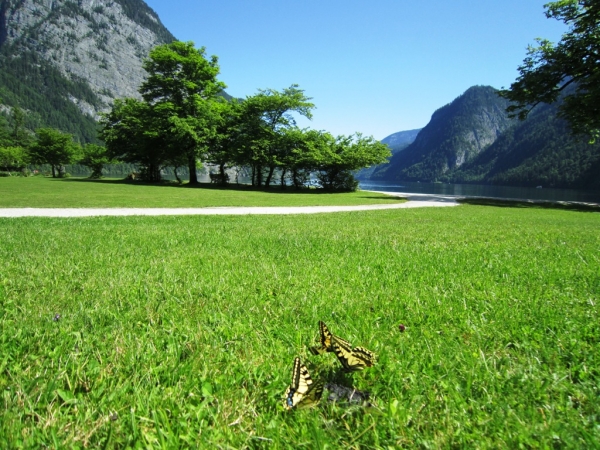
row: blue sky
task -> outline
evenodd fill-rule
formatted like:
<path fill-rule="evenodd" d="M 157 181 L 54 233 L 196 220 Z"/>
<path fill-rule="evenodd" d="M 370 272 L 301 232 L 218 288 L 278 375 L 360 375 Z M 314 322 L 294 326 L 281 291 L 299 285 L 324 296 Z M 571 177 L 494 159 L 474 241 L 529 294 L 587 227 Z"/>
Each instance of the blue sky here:
<path fill-rule="evenodd" d="M 543 6 L 547 0 L 290 0 L 146 0 L 147 4 L 156 11 L 165 25 L 179 40 L 194 41 L 197 47 L 205 46 L 208 54 L 218 56 L 221 69 L 220 79 L 228 85 L 227 93 L 242 98 L 267 88 L 280 90 L 294 83 L 299 85 L 317 106 L 312 121 L 300 121 L 299 125 L 327 131 L 337 135 L 358 132 L 381 139 L 392 133 L 426 126 L 434 110 L 452 101 L 472 85 L 490 85 L 497 88 L 508 87 L 518 74 L 517 69 L 526 55 L 526 49 L 538 36 L 557 42 L 566 29 L 563 23 L 545 17 Z"/>

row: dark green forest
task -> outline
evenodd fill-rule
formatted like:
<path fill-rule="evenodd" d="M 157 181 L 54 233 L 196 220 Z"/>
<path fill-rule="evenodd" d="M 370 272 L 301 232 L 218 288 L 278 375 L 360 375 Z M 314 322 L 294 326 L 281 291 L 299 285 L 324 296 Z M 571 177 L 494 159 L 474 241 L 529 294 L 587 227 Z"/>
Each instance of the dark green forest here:
<path fill-rule="evenodd" d="M 413 143 L 400 152 L 395 153 L 388 166 L 380 166 L 372 175 L 370 179 L 418 181 L 434 181 L 461 162 L 462 158 L 468 160 L 478 153 L 479 138 L 489 133 L 491 127 L 503 130 L 509 127 L 512 121 L 504 112 L 509 102 L 497 96 L 495 88 L 487 86 L 474 86 L 452 102 L 434 112 L 429 123 L 419 134 Z"/>
<path fill-rule="evenodd" d="M 561 188 L 600 189 L 600 143 L 590 144 L 587 137 L 573 135 L 567 122 L 557 116 L 561 102 L 552 105 L 542 104 L 536 107 L 523 122 L 509 118 L 506 109 L 508 102 L 498 96 L 494 88 L 470 88 L 464 95 L 434 113 L 430 122 L 420 133 L 412 144 L 402 151 L 394 154 L 389 165 L 380 166 L 373 171 L 370 180 L 401 181 L 413 181 L 484 184 L 531 187 L 539 186 Z M 465 136 L 478 136 L 486 122 L 480 119 L 493 110 L 497 116 L 495 122 L 502 125 L 498 129 L 498 139 L 478 152 L 473 151 L 473 145 Z M 457 165 L 457 155 L 464 154 L 464 161 Z"/>
<path fill-rule="evenodd" d="M 98 127 L 95 118 L 85 114 L 68 98 L 73 97 L 86 102 L 97 109 L 106 107 L 92 90 L 87 82 L 72 75 L 68 78 L 39 55 L 39 51 L 46 45 L 39 31 L 41 26 L 32 27 L 15 41 L 9 43 L 5 39 L 7 31 L 5 21 L 8 8 L 18 9 L 18 3 L 1 0 L 0 8 L 0 103 L 12 107 L 17 106 L 26 111 L 25 124 L 30 130 L 48 126 L 74 135 L 76 139 L 83 143 L 98 143 Z M 154 11 L 142 0 L 116 0 L 122 7 L 125 14 L 132 20 L 156 34 L 161 42 L 172 42 L 175 38 L 162 24 Z M 98 21 L 75 1 L 67 1 L 55 4 L 49 15 L 40 19 L 40 23 L 56 21 L 59 16 L 80 17 L 90 24 L 92 30 L 100 31 L 106 24 Z M 102 5 L 97 5 L 94 12 L 102 12 Z M 109 14 L 106 20 L 115 22 L 115 18 Z"/>
<path fill-rule="evenodd" d="M 467 183 L 524 186 L 537 186 L 563 188 L 581 188 L 596 189 L 600 188 L 600 143 L 590 144 L 587 138 L 573 136 L 567 122 L 557 117 L 557 105 L 540 105 L 525 122 L 519 122 L 508 130 L 494 143 L 469 162 L 441 177 L 441 181 L 456 183 Z"/>
<path fill-rule="evenodd" d="M 69 100 L 69 95 L 84 100 L 94 106 L 100 106 L 100 100 L 92 91 L 88 84 L 82 80 L 72 81 L 67 79 L 56 69 L 33 52 L 25 52 L 14 58 L 1 49 L 0 54 L 0 103 L 13 107 L 17 106 L 27 111 L 26 118 L 26 127 L 32 130 L 42 126 L 50 126 L 75 135 L 82 142 L 97 142 L 98 127 L 94 118 L 83 114 L 75 104 Z"/>

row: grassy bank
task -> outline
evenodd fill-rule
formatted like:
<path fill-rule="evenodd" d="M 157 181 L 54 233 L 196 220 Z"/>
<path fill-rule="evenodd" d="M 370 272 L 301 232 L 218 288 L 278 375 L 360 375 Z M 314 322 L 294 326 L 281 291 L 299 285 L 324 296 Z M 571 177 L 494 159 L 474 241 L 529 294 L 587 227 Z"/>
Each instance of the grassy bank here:
<path fill-rule="evenodd" d="M 154 185 L 113 179 L 93 180 L 81 178 L 56 179 L 40 177 L 23 178 L 19 177 L 0 178 L 0 207 L 50 207 L 54 208 L 71 207 L 79 208 L 90 207 L 172 207 L 257 206 L 311 206 L 334 205 L 356 205 L 386 203 L 396 203 L 400 200 L 386 195 L 368 192 L 340 193 L 329 193 L 318 190 L 311 190 L 296 192 L 290 188 L 283 190 L 277 187 L 266 190 L 256 190 L 249 186 L 235 185 L 225 188 L 216 187 L 209 184 L 201 184 L 196 187 L 166 183 Z"/>
<path fill-rule="evenodd" d="M 600 214 L 534 209 L 495 208 L 465 205 L 458 208 L 368 212 L 309 216 L 282 216 L 47 219 L 0 219 L 0 402 L 0 448 L 148 447 L 283 448 L 475 448 L 592 448 L 600 446 L 600 343 Z M 295 356 L 300 355 L 314 376 L 370 392 L 372 407 L 322 402 L 315 408 L 285 412 L 281 402 Z M 352 375 L 342 374 L 333 355 L 313 356 L 307 349 L 318 336 L 317 320 L 324 320 L 333 332 L 378 354 L 376 366 Z"/>

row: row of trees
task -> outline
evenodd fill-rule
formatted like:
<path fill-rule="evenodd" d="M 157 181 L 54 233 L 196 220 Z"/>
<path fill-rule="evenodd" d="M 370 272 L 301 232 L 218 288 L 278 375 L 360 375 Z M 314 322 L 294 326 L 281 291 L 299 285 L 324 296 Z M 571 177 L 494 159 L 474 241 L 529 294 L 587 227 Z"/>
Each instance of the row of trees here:
<path fill-rule="evenodd" d="M 276 183 L 282 186 L 290 184 L 300 188 L 315 180 L 325 189 L 353 190 L 358 186 L 352 173 L 362 168 L 385 162 L 390 153 L 388 146 L 359 134 L 335 137 L 328 132 L 299 128 L 295 120 L 299 115 L 311 119 L 315 105 L 296 84 L 280 91 L 267 89 L 245 99 L 226 99 L 225 84 L 218 80 L 219 69 L 217 57 L 206 58 L 204 48 L 196 49 L 193 43 L 175 42 L 154 48 L 143 66 L 149 75 L 139 89 L 141 99 L 128 98 L 116 100 L 111 110 L 101 118 L 99 137 L 106 143 L 106 147 L 90 144 L 81 146 L 73 140 L 73 136 L 51 128 L 39 128 L 33 136 L 24 129 L 22 112 L 17 107 L 13 109 L 12 127 L 0 126 L 0 170 L 18 170 L 29 164 L 49 164 L 54 178 L 64 176 L 64 165 L 78 163 L 92 168 L 92 177 L 100 177 L 105 164 L 116 162 L 135 164 L 146 181 L 159 181 L 164 168 L 173 167 L 179 180 L 178 170 L 185 166 L 191 184 L 197 183 L 197 167 L 207 163 L 217 171 L 212 177 L 224 184 L 228 182 L 228 172 L 242 170 L 251 175 L 253 185 L 267 187 Z"/>
<path fill-rule="evenodd" d="M 106 156 L 106 148 L 95 144 L 89 144 L 82 146 L 75 142 L 72 135 L 60 131 L 52 128 L 39 128 L 33 136 L 24 126 L 24 112 L 18 108 L 12 108 L 10 125 L 4 115 L 0 115 L 0 169 L 8 172 L 24 170 L 29 164 L 38 165 L 46 164 L 51 166 L 53 177 L 59 177 L 64 175 L 64 166 L 68 164 L 79 163 L 92 169 L 91 177 L 98 178 L 102 176 L 102 167 L 112 161 Z"/>
<path fill-rule="evenodd" d="M 131 98 L 116 100 L 112 110 L 102 118 L 100 136 L 105 141 L 108 158 L 140 165 L 145 180 L 158 181 L 163 167 L 188 168 L 190 184 L 197 183 L 196 168 L 201 161 L 219 169 L 217 177 L 222 184 L 228 181 L 228 169 L 246 168 L 251 175 L 253 185 L 267 187 L 275 183 L 303 186 L 314 176 L 325 189 L 355 189 L 357 184 L 351 172 L 361 168 L 385 162 L 390 153 L 387 146 L 361 134 L 334 137 L 327 132 L 298 128 L 294 117 L 303 116 L 310 119 L 315 106 L 296 84 L 280 91 L 268 89 L 242 100 L 234 99 L 227 101 L 222 95 L 225 84 L 217 80 L 219 69 L 217 57 L 206 58 L 204 47 L 197 50 L 192 42 L 174 42 L 156 47 L 150 54 L 144 67 L 149 75 L 140 88 L 141 100 Z"/>

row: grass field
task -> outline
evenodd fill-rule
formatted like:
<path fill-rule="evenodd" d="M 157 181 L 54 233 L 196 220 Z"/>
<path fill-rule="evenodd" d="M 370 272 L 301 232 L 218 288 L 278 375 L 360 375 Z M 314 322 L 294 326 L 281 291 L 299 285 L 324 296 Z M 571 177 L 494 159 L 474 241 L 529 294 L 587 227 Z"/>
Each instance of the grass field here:
<path fill-rule="evenodd" d="M 600 215 L 593 213 L 464 205 L 454 208 L 342 213 L 309 216 L 149 217 L 48 219 L 42 218 L 0 219 L 0 390 L 1 394 L 0 448 L 600 448 Z M 316 408 L 284 411 L 281 403 L 295 356 L 301 356 L 314 377 L 370 392 L 372 406 L 330 403 L 324 398 Z M 316 343 L 319 320 L 324 320 L 333 332 L 378 354 L 377 365 L 362 372 L 344 375 L 334 355 L 313 356 L 306 347 Z"/>
<path fill-rule="evenodd" d="M 337 193 L 329 193 L 318 190 L 311 190 L 296 192 L 290 188 L 283 190 L 277 187 L 266 190 L 256 190 L 249 186 L 233 185 L 225 189 L 208 184 L 191 187 L 167 182 L 156 185 L 112 179 L 92 180 L 81 178 L 55 179 L 40 177 L 11 177 L 0 179 L 0 208 L 19 207 L 59 208 L 64 207 L 76 208 L 93 207 L 170 207 L 259 206 L 300 206 L 353 205 L 395 203 L 401 201 L 396 198 L 371 192 Z"/>

